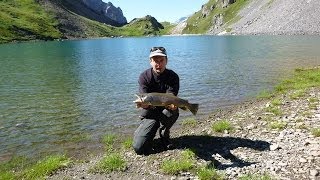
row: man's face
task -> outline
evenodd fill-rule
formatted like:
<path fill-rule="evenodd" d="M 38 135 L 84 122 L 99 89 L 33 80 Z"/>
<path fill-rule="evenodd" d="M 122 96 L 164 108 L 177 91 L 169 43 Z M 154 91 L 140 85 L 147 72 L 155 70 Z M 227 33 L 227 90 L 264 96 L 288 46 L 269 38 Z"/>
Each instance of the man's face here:
<path fill-rule="evenodd" d="M 150 63 L 154 71 L 158 74 L 160 74 L 165 70 L 167 62 L 167 58 L 163 56 L 155 56 L 150 58 Z"/>

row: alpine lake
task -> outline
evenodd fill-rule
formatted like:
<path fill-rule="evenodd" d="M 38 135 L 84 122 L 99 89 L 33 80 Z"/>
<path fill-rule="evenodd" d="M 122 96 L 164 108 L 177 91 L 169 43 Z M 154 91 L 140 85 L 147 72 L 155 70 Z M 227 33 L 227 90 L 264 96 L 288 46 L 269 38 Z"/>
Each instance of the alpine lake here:
<path fill-rule="evenodd" d="M 179 97 L 186 99 L 193 103 L 199 103 L 200 107 L 197 116 L 193 116 L 189 111 L 180 111 L 178 122 L 185 118 L 192 117 L 200 121 L 205 119 L 210 113 L 217 109 L 227 107 L 256 97 L 261 91 L 270 90 L 284 78 L 290 77 L 296 68 L 307 68 L 320 65 L 320 36 L 165 36 L 161 37 L 123 38 L 112 38 L 60 41 L 0 44 L 0 161 L 7 160 L 14 156 L 22 156 L 33 157 L 57 153 L 80 154 L 84 152 L 92 152 L 101 147 L 101 139 L 104 135 L 112 133 L 132 133 L 139 123 L 139 111 L 133 102 L 138 91 L 138 77 L 141 72 L 150 67 L 148 55 L 151 47 L 156 46 L 162 46 L 167 49 L 168 57 L 168 63 L 167 68 L 175 71 L 180 76 L 180 88 Z"/>

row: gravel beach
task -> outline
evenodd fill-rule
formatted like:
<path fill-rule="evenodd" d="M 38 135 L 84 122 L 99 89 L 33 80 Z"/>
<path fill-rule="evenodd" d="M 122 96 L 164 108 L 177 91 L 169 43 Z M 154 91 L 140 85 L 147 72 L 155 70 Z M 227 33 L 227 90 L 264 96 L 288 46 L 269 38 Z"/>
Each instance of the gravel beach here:
<path fill-rule="evenodd" d="M 89 158 L 80 163 L 75 163 L 70 167 L 60 170 L 46 179 L 172 179 L 199 179 L 195 172 L 182 172 L 172 175 L 165 174 L 160 168 L 163 161 L 177 158 L 182 151 L 186 149 L 193 149 L 196 155 L 194 165 L 198 167 L 204 166 L 213 163 L 218 172 L 222 174 L 225 179 L 237 179 L 245 175 L 251 174 L 261 176 L 266 174 L 273 179 L 320 179 L 320 137 L 316 137 L 310 132 L 314 128 L 320 128 L 319 119 L 320 121 L 320 88 L 313 88 L 298 97 L 295 95 L 300 92 L 293 91 L 279 97 L 277 107 L 280 111 L 274 112 L 267 109 L 274 106 L 271 100 L 258 100 L 244 103 L 233 107 L 229 109 L 218 110 L 210 115 L 208 118 L 197 122 L 196 126 L 192 127 L 184 126 L 175 127 L 172 133 L 173 137 L 173 141 L 176 146 L 173 150 L 159 151 L 148 156 L 144 156 L 136 155 L 132 149 L 123 150 L 119 150 L 123 156 L 127 163 L 125 171 L 108 173 L 91 173 L 90 170 L 102 157 L 102 155 Z M 212 131 L 212 124 L 221 120 L 227 120 L 232 123 L 233 130 L 220 133 Z"/>

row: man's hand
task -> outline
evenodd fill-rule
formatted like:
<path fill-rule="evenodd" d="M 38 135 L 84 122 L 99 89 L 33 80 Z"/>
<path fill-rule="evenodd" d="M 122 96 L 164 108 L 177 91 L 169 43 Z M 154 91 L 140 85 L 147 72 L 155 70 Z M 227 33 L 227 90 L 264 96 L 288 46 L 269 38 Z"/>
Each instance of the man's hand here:
<path fill-rule="evenodd" d="M 178 108 L 176 105 L 172 104 L 169 105 L 168 106 L 167 104 L 166 109 L 174 111 L 175 110 Z"/>

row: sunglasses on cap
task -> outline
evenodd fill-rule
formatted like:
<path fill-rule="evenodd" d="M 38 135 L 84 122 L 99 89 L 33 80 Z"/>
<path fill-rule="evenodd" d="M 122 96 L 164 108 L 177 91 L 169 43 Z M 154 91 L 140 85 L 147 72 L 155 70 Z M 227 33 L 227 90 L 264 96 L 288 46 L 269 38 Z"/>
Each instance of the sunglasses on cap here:
<path fill-rule="evenodd" d="M 166 49 L 163 47 L 152 47 L 150 50 L 150 52 L 155 52 L 153 51 L 159 50 L 163 52 L 166 52 Z"/>

